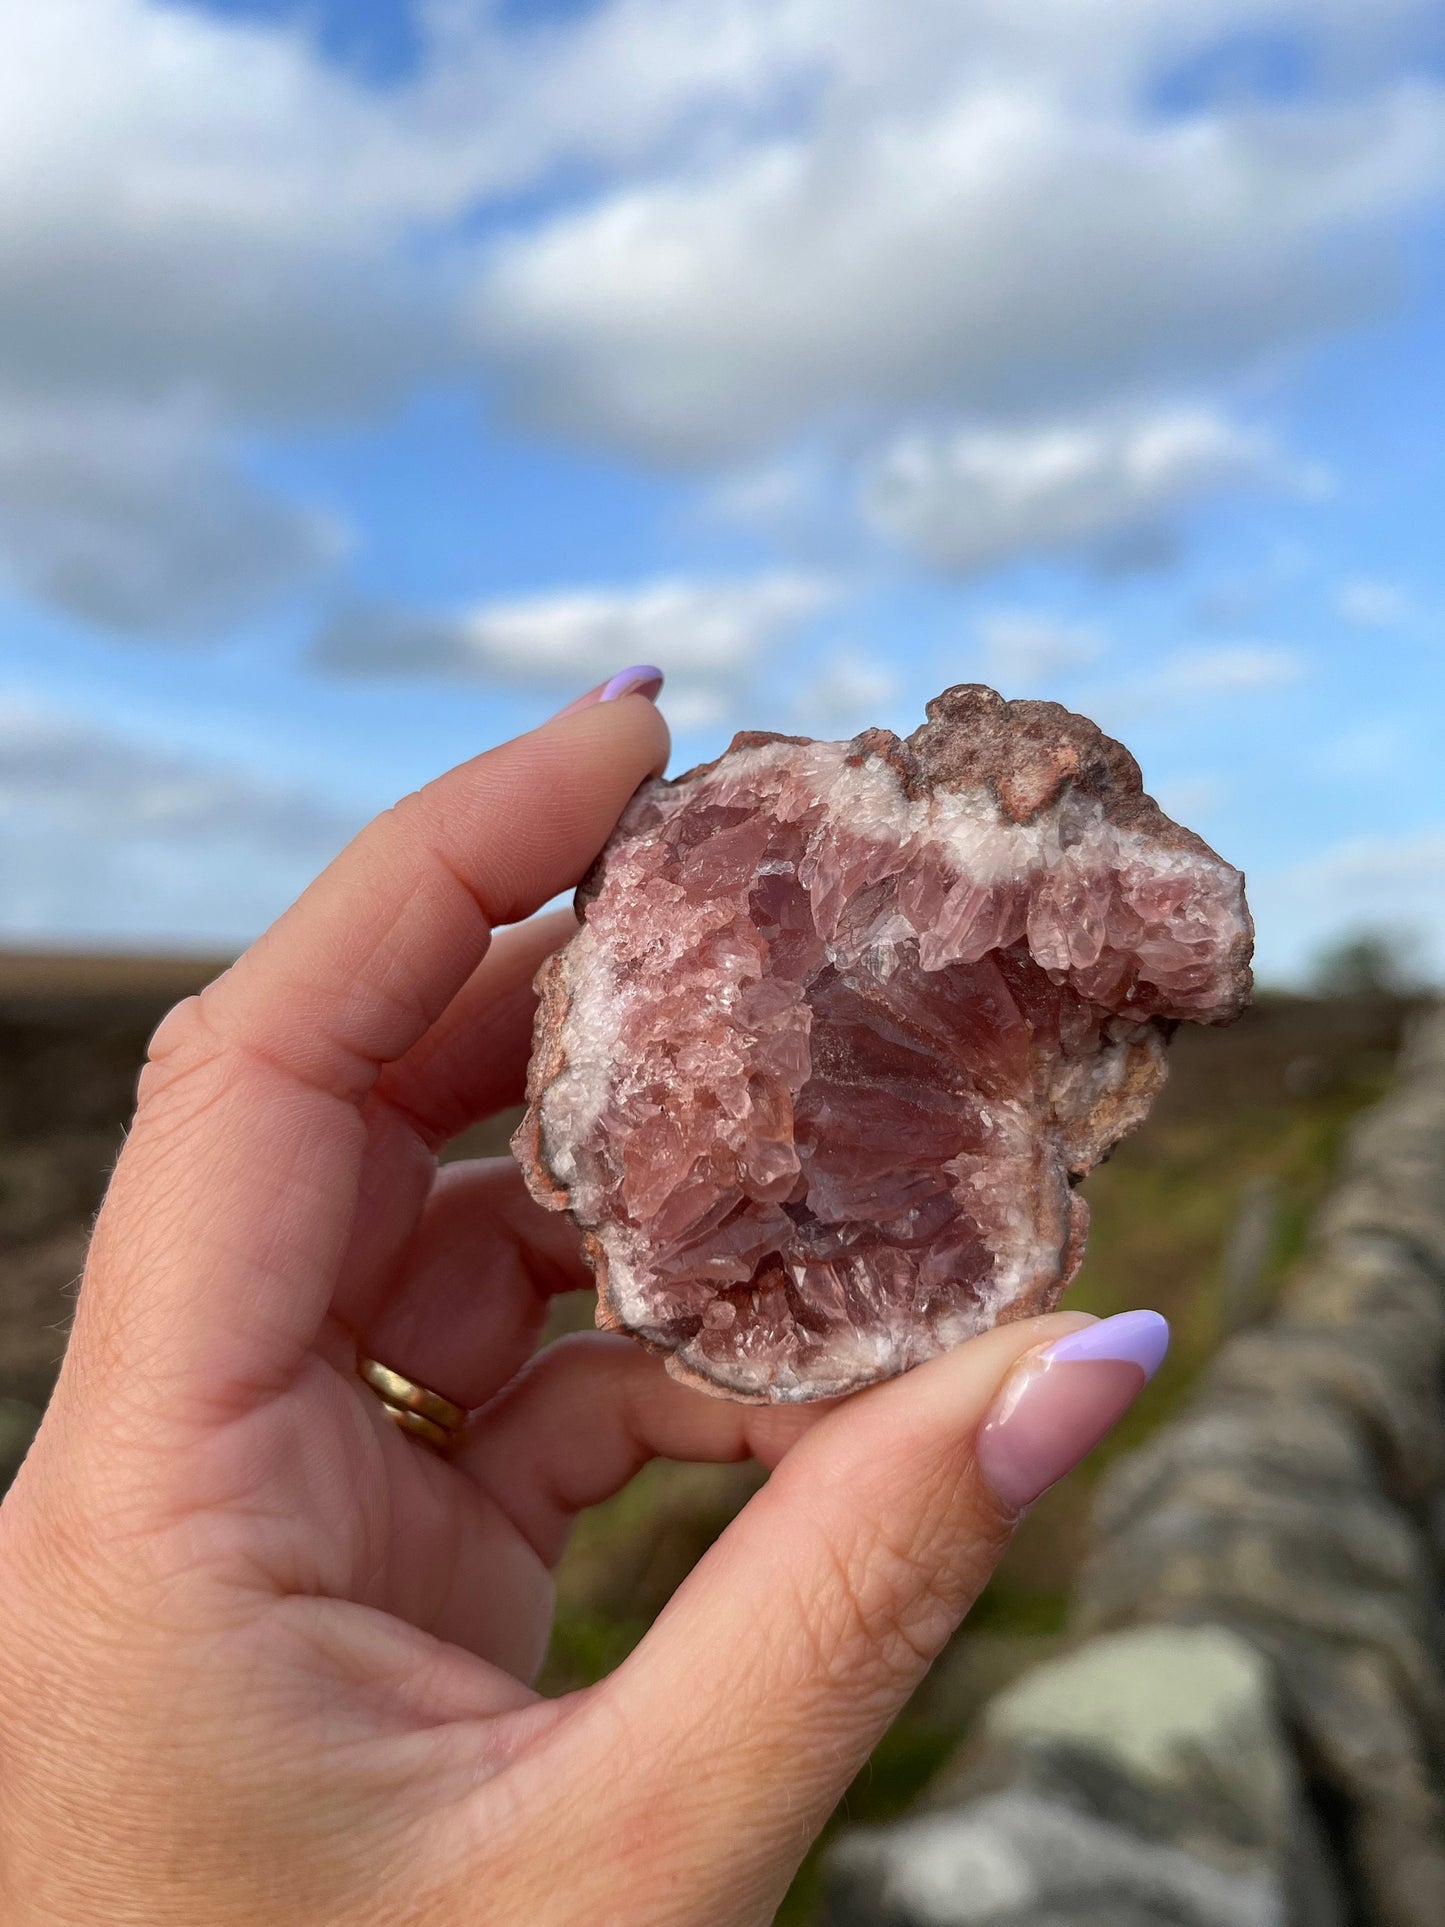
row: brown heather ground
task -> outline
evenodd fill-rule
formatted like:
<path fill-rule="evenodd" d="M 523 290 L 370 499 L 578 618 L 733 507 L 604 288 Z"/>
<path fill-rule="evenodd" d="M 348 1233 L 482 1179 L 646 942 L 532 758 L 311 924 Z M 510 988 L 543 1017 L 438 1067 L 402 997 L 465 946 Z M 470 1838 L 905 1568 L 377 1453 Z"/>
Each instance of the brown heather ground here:
<path fill-rule="evenodd" d="M 854 1820 L 881 1819 L 899 1810 L 954 1747 L 974 1709 L 999 1685 L 1046 1650 L 1063 1629 L 1070 1579 L 1086 1545 L 1089 1486 L 1108 1457 L 1129 1449 L 1176 1407 L 1223 1332 L 1225 1255 L 1246 1198 L 1267 1188 L 1272 1201 L 1255 1299 L 1265 1305 L 1301 1248 L 1349 1119 L 1383 1092 L 1407 1007 L 1396 1002 L 1265 997 L 1239 1026 L 1221 1033 L 1182 1032 L 1176 1041 L 1171 1081 L 1147 1126 L 1087 1183 L 1094 1223 L 1087 1264 L 1069 1302 L 1100 1314 L 1147 1304 L 1169 1315 L 1176 1335 L 1170 1359 L 1141 1405 L 1093 1461 L 1037 1506 L 973 1617 L 850 1792 L 845 1809 Z M 117 1148 L 147 1037 L 169 1004 L 206 980 L 217 966 L 198 961 L 0 956 L 0 1476 L 52 1383 L 91 1219 Z M 542 1684 L 556 1693 L 596 1678 L 629 1651 L 682 1576 L 757 1483 L 750 1469 L 656 1466 L 581 1524 L 560 1573 L 557 1632 Z M 510 1119 L 469 1132 L 460 1153 L 502 1149 Z M 801 1923 L 811 1912 L 811 1862 L 780 1918 Z M 559 1305 L 556 1330 L 590 1323 L 589 1302 L 580 1295 Z"/>

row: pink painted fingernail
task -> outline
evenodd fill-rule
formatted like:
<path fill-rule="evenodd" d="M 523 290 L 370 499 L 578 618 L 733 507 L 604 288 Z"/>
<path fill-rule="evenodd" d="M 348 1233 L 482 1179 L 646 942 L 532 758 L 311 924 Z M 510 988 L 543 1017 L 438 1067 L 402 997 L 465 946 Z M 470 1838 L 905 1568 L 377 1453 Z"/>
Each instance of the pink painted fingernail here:
<path fill-rule="evenodd" d="M 1003 1505 L 1011 1511 L 1024 1509 L 1077 1464 L 1122 1417 L 1160 1366 L 1170 1342 L 1167 1321 L 1155 1311 L 1139 1310 L 1100 1320 L 1067 1336 L 1018 1365 L 977 1435 L 976 1456 L 980 1472 Z"/>
<path fill-rule="evenodd" d="M 664 685 L 664 672 L 654 665 L 640 664 L 624 669 L 565 706 L 552 720 L 556 720 L 597 704 L 613 701 L 629 695 L 640 695 L 654 701 Z"/>

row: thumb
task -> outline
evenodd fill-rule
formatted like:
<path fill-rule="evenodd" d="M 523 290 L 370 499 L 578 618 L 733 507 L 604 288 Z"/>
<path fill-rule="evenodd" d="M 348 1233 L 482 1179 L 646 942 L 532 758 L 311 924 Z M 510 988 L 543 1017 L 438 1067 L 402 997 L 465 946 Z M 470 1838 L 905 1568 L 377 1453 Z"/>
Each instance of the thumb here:
<path fill-rule="evenodd" d="M 1020 1511 L 1082 1457 L 1128 1408 L 1162 1359 L 1169 1335 L 1162 1317 L 1143 1311 L 1104 1321 L 1066 1314 L 1000 1327 L 925 1367 L 845 1401 L 808 1431 L 684 1584 L 643 1643 L 602 1688 L 629 1739 L 629 1776 L 655 1843 L 677 1844 L 693 1895 L 703 1868 L 714 1867 L 729 1899 L 717 1919 L 766 1921 L 809 1842 L 979 1593 L 1002 1554 Z"/>

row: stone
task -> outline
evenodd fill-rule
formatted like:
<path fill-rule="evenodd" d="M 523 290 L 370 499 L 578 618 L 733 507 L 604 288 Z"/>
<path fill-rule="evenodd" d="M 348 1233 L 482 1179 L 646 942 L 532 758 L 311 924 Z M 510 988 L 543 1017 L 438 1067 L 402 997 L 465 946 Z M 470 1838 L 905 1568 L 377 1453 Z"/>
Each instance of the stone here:
<path fill-rule="evenodd" d="M 1096 1522 L 1103 1540 L 1081 1579 L 1073 1618 L 1083 1632 L 1155 1623 L 1220 1625 L 1250 1643 L 1270 1666 L 1280 1704 L 1315 1786 L 1327 1789 L 1333 1826 L 1365 1917 L 1386 1927 L 1431 1927 L 1445 1916 L 1445 1805 L 1439 1771 L 1445 1756 L 1445 1650 L 1436 1565 L 1417 1518 L 1385 1492 L 1383 1474 L 1409 1435 L 1382 1424 L 1378 1402 L 1389 1390 L 1370 1356 L 1375 1331 L 1363 1321 L 1355 1333 L 1361 1368 L 1351 1368 L 1348 1347 L 1330 1330 L 1277 1327 L 1231 1341 L 1204 1379 L 1200 1405 L 1110 1470 L 1097 1497 Z M 1393 1300 L 1399 1317 L 1409 1269 L 1384 1269 L 1385 1252 L 1353 1239 L 1331 1250 L 1323 1267 L 1339 1311 L 1353 1277 L 1365 1317 Z M 1306 1278 L 1291 1290 L 1296 1318 L 1307 1308 Z"/>
<path fill-rule="evenodd" d="M 1013 1761 L 1014 1781 L 1071 1797 L 1137 1837 L 1165 1842 L 1229 1873 L 1254 1875 L 1282 1896 L 1284 1918 L 1323 1927 L 1342 1918 L 1337 1882 L 1311 1806 L 1269 1664 L 1247 1640 L 1217 1624 L 1174 1627 L 1143 1626 L 1096 1638 L 1025 1677 L 991 1703 L 984 1727 L 984 1742 Z"/>
<path fill-rule="evenodd" d="M 962 1782 L 932 1790 L 937 1813 L 897 1827 L 844 1835 L 828 1858 L 831 1921 L 1002 1922 L 1254 1920 L 1336 1927 L 1343 1917 L 1340 1892 L 1277 1699 L 1271 1668 L 1250 1643 L 1220 1626 L 1138 1628 L 1097 1638 L 1025 1675 L 990 1702 Z"/>
<path fill-rule="evenodd" d="M 716 763 L 641 788 L 579 894 L 580 932 L 543 970 L 526 1117 L 513 1143 L 537 1199 L 574 1217 L 599 1286 L 598 1322 L 653 1346 L 683 1382 L 736 1399 L 798 1400 L 836 1395 L 912 1367 L 998 1322 L 1050 1309 L 1080 1264 L 1088 1218 L 1076 1184 L 1144 1115 L 1163 1078 L 1165 1043 L 1178 1021 L 1229 1022 L 1248 1000 L 1251 932 L 1241 875 L 1145 796 L 1134 759 L 1084 718 L 968 685 L 944 693 L 908 741 L 876 729 L 843 744 L 744 733 Z"/>
<path fill-rule="evenodd" d="M 1214 1395 L 1183 1412 L 1142 1447 L 1110 1466 L 1093 1495 L 1093 1531 L 1106 1546 L 1144 1518 L 1167 1510 L 1185 1484 L 1203 1479 L 1222 1492 L 1225 1505 L 1233 1505 L 1236 1495 L 1290 1491 L 1309 1503 L 1331 1508 L 1343 1494 L 1347 1499 L 1371 1489 L 1373 1468 L 1368 1442 L 1357 1422 L 1333 1406 L 1279 1399 L 1256 1404 L 1247 1396 L 1218 1396 L 1218 1379 L 1205 1381 Z"/>
<path fill-rule="evenodd" d="M 986 1740 L 1018 1747 L 1089 1752 L 1176 1806 L 1185 1828 L 1205 1828 L 1243 1846 L 1288 1836 L 1299 1794 L 1296 1770 L 1281 1733 L 1268 1666 L 1250 1644 L 1219 1626 L 1137 1628 L 1095 1639 L 1023 1677 L 990 1704 L 984 1725 Z"/>
<path fill-rule="evenodd" d="M 1342 1178 L 1321 1215 L 1318 1234 L 1325 1240 L 1372 1234 L 1385 1235 L 1412 1250 L 1432 1271 L 1438 1281 L 1445 1281 L 1445 1138 L 1445 1012 L 1436 1011 L 1416 1022 L 1402 1052 L 1399 1083 L 1386 1099 L 1355 1126 L 1348 1138 Z"/>
<path fill-rule="evenodd" d="M 1268 1422 L 1268 1402 L 1287 1390 L 1290 1401 L 1281 1415 L 1300 1422 L 1309 1411 L 1328 1412 L 1341 1439 L 1348 1435 L 1342 1417 L 1365 1438 L 1388 1491 L 1408 1502 L 1418 1501 L 1437 1483 L 1445 1454 L 1437 1392 L 1441 1368 L 1441 1349 L 1418 1336 L 1412 1349 L 1381 1317 L 1352 1329 L 1291 1322 L 1283 1315 L 1277 1324 L 1224 1349 L 1208 1373 L 1208 1389 L 1229 1399 L 1258 1401 L 1248 1420 L 1253 1431 Z M 1326 1462 L 1327 1447 L 1314 1453 L 1316 1467 Z"/>
<path fill-rule="evenodd" d="M 1445 1161 L 1445 1096 L 1423 1098 L 1408 1107 L 1395 1104 L 1368 1119 L 1353 1135 L 1344 1178 L 1322 1213 L 1318 1229 L 1324 1238 L 1385 1233 L 1418 1253 L 1440 1279 L 1445 1279 L 1445 1205 L 1438 1185 L 1432 1189 L 1424 1180 Z"/>
<path fill-rule="evenodd" d="M 1043 1927 L 1281 1927 L 1306 1927 L 1305 1917 L 1290 1914 L 1282 1879 L 1262 1869 L 1229 1872 L 1171 1845 L 1145 1839 L 1049 1795 L 1021 1787 L 992 1794 L 958 1810 L 919 1814 L 884 1828 L 851 1831 L 836 1842 L 827 1857 L 825 1927 Z M 1308 1927 L 1330 1927 L 1331 1914 L 1309 1920 Z"/>

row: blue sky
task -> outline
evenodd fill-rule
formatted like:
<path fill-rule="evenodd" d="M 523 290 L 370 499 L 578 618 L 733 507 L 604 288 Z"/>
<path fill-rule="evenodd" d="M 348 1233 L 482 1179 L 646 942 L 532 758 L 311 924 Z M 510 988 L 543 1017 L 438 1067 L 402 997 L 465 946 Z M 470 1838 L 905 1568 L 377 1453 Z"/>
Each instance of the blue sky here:
<path fill-rule="evenodd" d="M 972 679 L 1082 708 L 1131 745 L 1160 799 L 1249 872 L 1266 975 L 1296 980 L 1331 937 L 1364 925 L 1402 932 L 1445 972 L 1445 452 L 1445 39 L 1438 8 L 1408 0 L 1039 0 L 436 0 L 53 0 L 0 18 L 0 943 L 216 948 L 244 943 L 374 808 L 634 659 L 664 663 L 680 767 L 757 725 L 840 736 L 874 721 L 908 730 L 939 686 Z"/>

